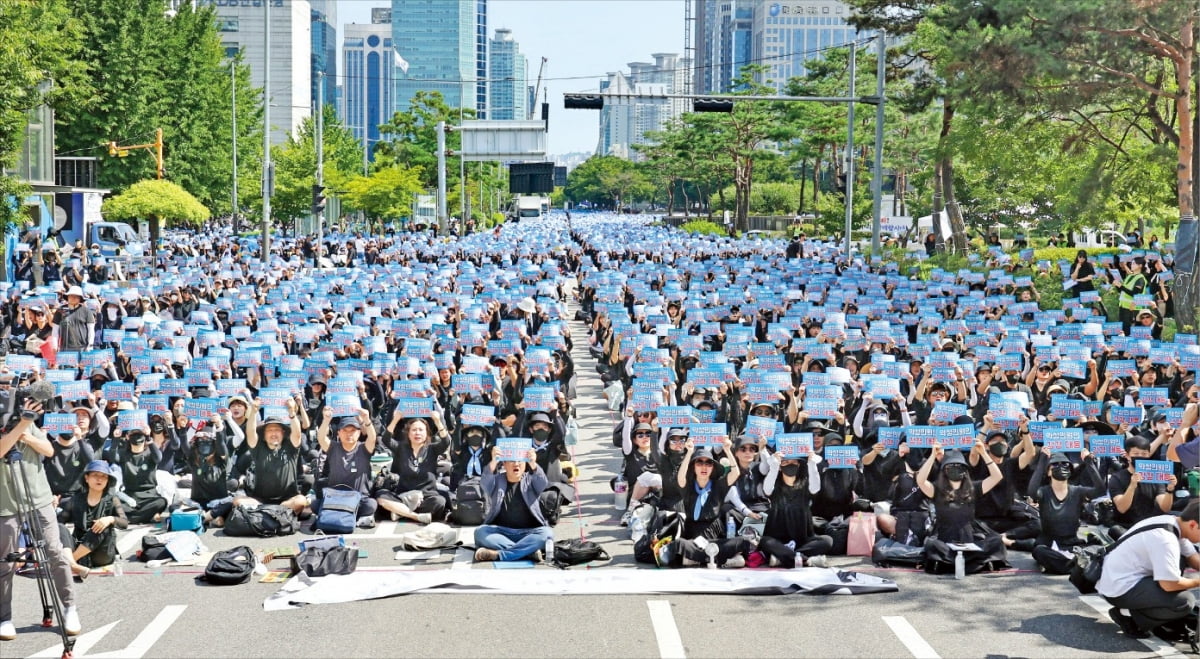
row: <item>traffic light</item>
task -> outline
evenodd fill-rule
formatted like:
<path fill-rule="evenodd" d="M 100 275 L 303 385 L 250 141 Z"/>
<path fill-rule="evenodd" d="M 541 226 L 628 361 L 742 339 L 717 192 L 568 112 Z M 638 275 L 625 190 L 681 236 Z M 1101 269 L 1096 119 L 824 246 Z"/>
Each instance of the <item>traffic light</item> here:
<path fill-rule="evenodd" d="M 732 100 L 716 98 L 700 97 L 693 98 L 693 112 L 700 113 L 705 113 L 709 112 L 718 113 L 729 113 L 733 111 L 734 103 Z"/>
<path fill-rule="evenodd" d="M 326 205 L 326 198 L 324 194 L 326 188 L 322 185 L 313 185 L 312 192 L 313 192 L 312 207 L 312 211 L 313 215 L 318 215 L 324 212 Z"/>
<path fill-rule="evenodd" d="M 598 110 L 603 108 L 603 96 L 599 94 L 586 94 L 568 93 L 564 95 L 564 109 L 579 109 Z"/>

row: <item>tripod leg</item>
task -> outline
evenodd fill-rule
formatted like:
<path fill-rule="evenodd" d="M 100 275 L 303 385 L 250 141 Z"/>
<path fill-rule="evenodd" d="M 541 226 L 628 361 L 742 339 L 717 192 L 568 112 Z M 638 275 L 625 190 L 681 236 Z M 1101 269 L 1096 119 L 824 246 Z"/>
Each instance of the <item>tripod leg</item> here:
<path fill-rule="evenodd" d="M 39 593 L 43 590 L 49 597 L 43 595 L 44 609 L 43 627 L 57 619 L 63 646 L 63 657 L 72 657 L 75 638 L 66 630 L 65 605 L 57 582 L 63 575 L 55 575 L 64 568 L 61 543 L 55 542 L 49 547 L 47 540 L 48 532 L 56 541 L 58 534 L 57 519 L 52 506 L 46 506 L 42 511 L 37 508 L 30 483 L 19 466 L 19 461 L 9 460 L 15 487 L 19 483 L 17 492 L 24 494 L 24 501 L 18 501 L 18 510 L 24 510 L 31 537 L 31 545 L 38 570 Z M 66 589 L 72 588 L 68 568 L 63 585 Z M 42 566 L 46 568 L 43 575 Z M 44 605 L 48 599 L 49 606 Z M 47 532 L 47 524 L 51 530 Z"/>

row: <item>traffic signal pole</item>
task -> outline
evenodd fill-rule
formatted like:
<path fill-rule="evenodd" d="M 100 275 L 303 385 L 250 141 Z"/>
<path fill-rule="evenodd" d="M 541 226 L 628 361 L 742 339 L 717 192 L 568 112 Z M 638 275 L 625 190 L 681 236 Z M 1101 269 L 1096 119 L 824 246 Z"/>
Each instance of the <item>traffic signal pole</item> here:
<path fill-rule="evenodd" d="M 323 243 L 323 226 L 325 210 L 323 171 L 323 120 L 324 98 L 324 72 L 318 72 L 315 148 L 316 158 L 314 195 L 314 213 L 317 231 L 317 243 L 315 247 L 314 268 L 320 268 L 320 254 Z"/>

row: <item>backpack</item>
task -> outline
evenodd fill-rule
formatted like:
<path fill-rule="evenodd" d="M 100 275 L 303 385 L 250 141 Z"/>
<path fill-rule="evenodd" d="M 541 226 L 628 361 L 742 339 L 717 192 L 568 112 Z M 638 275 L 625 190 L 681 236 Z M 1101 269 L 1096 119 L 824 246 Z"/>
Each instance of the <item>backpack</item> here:
<path fill-rule="evenodd" d="M 319 577 L 331 575 L 344 575 L 353 573 L 356 569 L 359 555 L 358 547 L 333 546 L 331 547 L 315 547 L 306 549 L 297 558 L 297 565 L 308 577 Z"/>
<path fill-rule="evenodd" d="M 234 548 L 217 552 L 211 558 L 200 579 L 211 585 L 238 585 L 248 581 L 256 565 L 257 560 L 252 550 L 246 546 L 240 546 Z"/>
<path fill-rule="evenodd" d="M 456 504 L 452 513 L 454 522 L 463 526 L 474 526 L 483 524 L 487 514 L 487 501 L 479 478 L 470 478 L 459 483 L 456 489 Z"/>
<path fill-rule="evenodd" d="M 638 562 L 663 566 L 664 562 L 661 548 L 664 541 L 670 543 L 678 540 L 683 530 L 683 516 L 679 513 L 671 511 L 656 511 L 650 519 L 645 532 L 634 544 L 634 558 Z"/>
<path fill-rule="evenodd" d="M 1105 557 L 1127 539 L 1142 532 L 1153 530 L 1170 530 L 1178 537 L 1178 527 L 1171 524 L 1153 524 L 1128 531 L 1115 542 L 1108 545 L 1094 545 L 1078 546 L 1074 548 L 1075 560 L 1070 570 L 1069 580 L 1081 594 L 1086 595 L 1096 593 L 1096 585 L 1101 577 Z"/>
<path fill-rule="evenodd" d="M 553 564 L 557 567 L 564 569 L 569 566 L 582 564 L 597 560 L 612 560 L 600 544 L 595 542 L 578 539 L 556 541 L 554 548 Z"/>
<path fill-rule="evenodd" d="M 156 535 L 148 534 L 142 537 L 142 548 L 137 554 L 137 559 L 143 562 L 147 562 L 159 560 L 170 559 L 171 557 L 166 547 L 166 543 Z"/>
<path fill-rule="evenodd" d="M 234 507 L 227 517 L 224 529 L 226 535 L 237 537 L 269 537 L 295 534 L 299 528 L 296 519 L 291 510 L 278 505 L 263 504 L 255 508 Z"/>
<path fill-rule="evenodd" d="M 322 502 L 320 510 L 316 518 L 315 528 L 323 532 L 336 534 L 353 533 L 356 525 L 357 513 L 362 497 L 361 493 L 350 488 L 347 484 L 322 488 Z"/>
<path fill-rule="evenodd" d="M 556 526 L 560 518 L 561 508 L 563 497 L 555 487 L 548 487 L 539 497 L 538 502 L 542 513 L 548 525 L 552 527 Z"/>

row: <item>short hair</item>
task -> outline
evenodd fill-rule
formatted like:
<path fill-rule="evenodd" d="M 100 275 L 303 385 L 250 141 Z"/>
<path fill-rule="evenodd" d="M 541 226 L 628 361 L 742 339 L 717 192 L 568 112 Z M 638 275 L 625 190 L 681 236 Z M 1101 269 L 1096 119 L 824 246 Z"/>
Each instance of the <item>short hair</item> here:
<path fill-rule="evenodd" d="M 1151 446 L 1151 443 L 1149 439 L 1141 435 L 1134 435 L 1126 440 L 1124 448 L 1127 452 L 1133 449 L 1141 449 L 1149 451 Z"/>
<path fill-rule="evenodd" d="M 1184 521 L 1200 522 L 1200 499 L 1193 499 L 1186 505 L 1180 515 L 1180 518 Z"/>

